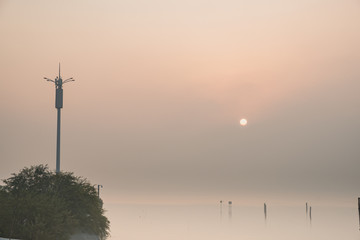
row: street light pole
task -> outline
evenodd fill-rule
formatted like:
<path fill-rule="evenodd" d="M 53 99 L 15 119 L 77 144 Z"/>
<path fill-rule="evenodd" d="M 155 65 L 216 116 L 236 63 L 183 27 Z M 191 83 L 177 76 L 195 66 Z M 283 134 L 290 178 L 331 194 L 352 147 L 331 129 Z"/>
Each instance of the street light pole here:
<path fill-rule="evenodd" d="M 60 74 L 60 62 L 59 64 L 59 76 L 57 76 L 54 80 L 44 77 L 45 80 L 55 83 L 56 96 L 55 99 L 55 106 L 57 109 L 57 138 L 56 157 L 56 173 L 60 173 L 60 133 L 61 113 L 61 108 L 63 108 L 63 87 L 62 89 L 63 84 L 68 83 L 66 82 L 76 81 L 72 78 L 70 78 L 63 81 Z"/>

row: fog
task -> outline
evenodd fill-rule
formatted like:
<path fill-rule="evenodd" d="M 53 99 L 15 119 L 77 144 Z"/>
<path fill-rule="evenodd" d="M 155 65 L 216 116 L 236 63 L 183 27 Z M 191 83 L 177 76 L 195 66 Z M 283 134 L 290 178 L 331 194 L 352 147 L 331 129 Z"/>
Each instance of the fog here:
<path fill-rule="evenodd" d="M 266 199 L 276 202 L 303 202 L 307 200 L 331 202 L 351 205 L 358 195 L 359 169 L 359 119 L 360 37 L 360 3 L 354 0 L 338 1 L 319 0 L 296 3 L 279 0 L 270 2 L 264 1 L 135 1 L 84 1 L 66 2 L 44 1 L 0 1 L 0 54 L 0 155 L 1 163 L 0 176 L 3 180 L 27 165 L 46 164 L 55 169 L 56 124 L 55 93 L 53 84 L 45 81 L 43 77 L 56 78 L 60 61 L 63 78 L 73 77 L 77 81 L 64 85 L 64 106 L 62 110 L 61 169 L 86 177 L 94 184 L 103 184 L 102 195 L 105 202 L 152 202 L 216 202 L 220 199 L 232 199 L 245 203 L 261 203 Z M 248 125 L 242 128 L 238 123 L 241 118 L 248 119 Z"/>

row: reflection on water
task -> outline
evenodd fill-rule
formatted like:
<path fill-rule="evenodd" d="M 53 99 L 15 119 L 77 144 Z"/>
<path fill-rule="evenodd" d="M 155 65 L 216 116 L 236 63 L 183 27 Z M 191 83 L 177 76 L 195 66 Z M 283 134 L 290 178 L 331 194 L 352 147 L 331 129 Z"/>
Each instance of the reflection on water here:
<path fill-rule="evenodd" d="M 222 214 L 222 203 L 211 206 L 176 206 L 132 205 L 108 204 L 104 207 L 108 210 L 106 214 L 111 222 L 111 240 L 127 239 L 132 240 L 155 239 L 159 240 L 198 239 L 267 239 L 287 240 L 292 239 L 336 240 L 341 239 L 360 239 L 358 223 L 358 208 L 308 206 L 310 208 L 300 207 L 272 206 L 264 204 L 264 207 L 247 207 L 228 204 L 228 214 Z"/>

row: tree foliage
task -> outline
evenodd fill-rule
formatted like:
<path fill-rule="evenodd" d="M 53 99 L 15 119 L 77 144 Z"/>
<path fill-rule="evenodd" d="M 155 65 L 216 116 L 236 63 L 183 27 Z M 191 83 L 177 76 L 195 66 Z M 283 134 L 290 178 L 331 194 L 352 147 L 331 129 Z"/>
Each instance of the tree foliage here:
<path fill-rule="evenodd" d="M 49 170 L 47 166 L 41 165 L 22 169 L 19 174 L 14 174 L 9 178 L 3 181 L 4 185 L 0 187 L 0 235 L 5 237 L 23 239 L 37 240 L 48 239 L 67 240 L 73 234 L 77 232 L 84 232 L 97 235 L 103 240 L 108 236 L 109 226 L 109 221 L 104 215 L 101 201 L 98 197 L 95 187 L 91 185 L 86 179 L 74 176 L 74 174 L 66 172 L 55 173 Z"/>

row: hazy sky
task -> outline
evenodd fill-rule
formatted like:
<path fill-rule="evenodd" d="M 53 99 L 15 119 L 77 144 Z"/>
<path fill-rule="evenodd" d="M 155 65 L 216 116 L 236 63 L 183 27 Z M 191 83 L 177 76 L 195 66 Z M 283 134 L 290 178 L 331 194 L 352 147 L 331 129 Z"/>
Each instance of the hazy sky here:
<path fill-rule="evenodd" d="M 352 203 L 359 196 L 360 170 L 360 2 L 356 0 L 251 0 L 189 0 L 45 1 L 0 1 L 0 178 L 4 179 L 24 167 L 42 163 L 55 170 L 56 118 L 54 85 L 45 81 L 43 77 L 56 78 L 60 61 L 63 78 L 74 77 L 77 81 L 64 85 L 64 106 L 62 110 L 61 169 L 86 177 L 94 184 L 103 184 L 103 197 L 108 201 L 131 202 L 195 202 L 231 199 L 235 202 L 261 202 L 267 199 L 300 201 L 307 200 L 319 201 L 323 199 Z M 240 118 L 248 118 L 248 125 L 242 128 L 239 123 Z"/>

